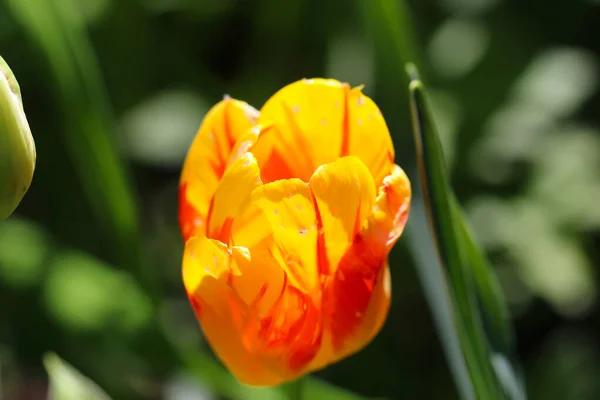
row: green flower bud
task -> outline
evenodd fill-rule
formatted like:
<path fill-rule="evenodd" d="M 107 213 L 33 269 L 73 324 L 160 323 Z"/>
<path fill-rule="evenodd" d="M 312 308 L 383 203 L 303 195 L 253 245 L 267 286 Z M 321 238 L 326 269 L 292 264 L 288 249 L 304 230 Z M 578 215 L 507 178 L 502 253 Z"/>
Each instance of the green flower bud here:
<path fill-rule="evenodd" d="M 12 72 L 2 57 L 0 57 L 0 220 L 9 216 L 18 205 L 31 184 L 36 160 L 36 153 L 35 144 L 23 108 L 19 85 Z"/>

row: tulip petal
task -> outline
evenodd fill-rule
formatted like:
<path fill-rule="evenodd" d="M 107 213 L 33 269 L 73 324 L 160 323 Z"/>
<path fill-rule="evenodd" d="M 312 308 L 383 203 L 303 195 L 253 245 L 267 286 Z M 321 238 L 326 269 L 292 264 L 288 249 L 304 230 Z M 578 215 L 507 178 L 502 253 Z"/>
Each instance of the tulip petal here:
<path fill-rule="evenodd" d="M 310 185 L 318 205 L 318 210 L 323 226 L 323 236 L 331 266 L 330 277 L 323 282 L 323 310 L 327 327 L 321 350 L 312 362 L 310 368 L 319 368 L 355 352 L 366 345 L 379 332 L 389 309 L 391 290 L 387 259 L 390 250 L 402 232 L 408 216 L 411 195 L 410 182 L 400 167 L 394 165 L 392 174 L 384 178 L 375 201 L 373 189 L 361 193 L 356 186 L 348 182 L 363 182 L 365 188 L 371 187 L 372 179 L 362 162 L 352 157 L 346 157 L 319 169 L 311 180 Z M 339 204 L 345 204 L 348 209 L 341 212 L 334 207 Z M 354 174 L 363 179 L 350 178 Z"/>
<path fill-rule="evenodd" d="M 247 248 L 235 245 L 232 249 L 232 255 L 235 261 L 234 265 L 236 269 L 230 278 L 230 284 L 237 294 L 252 310 L 255 315 L 261 318 L 267 315 L 281 296 L 286 282 L 286 277 L 283 270 L 275 259 L 268 257 L 262 257 L 260 253 L 255 250 L 255 254 L 251 254 Z"/>
<path fill-rule="evenodd" d="M 248 266 L 239 263 L 242 277 L 233 276 L 234 285 L 240 293 L 250 293 L 243 296 L 252 303 L 252 307 L 261 320 L 247 326 L 244 335 L 249 346 L 266 358 L 273 369 L 297 375 L 302 373 L 303 369 L 314 357 L 320 348 L 322 333 L 321 293 L 317 257 L 317 219 L 313 201 L 308 185 L 297 178 L 269 183 L 255 189 L 245 209 L 235 218 L 232 231 L 233 245 L 247 247 L 252 257 Z M 280 293 L 274 297 L 278 288 Z"/>
<path fill-rule="evenodd" d="M 370 343 L 383 326 L 389 310 L 391 301 L 391 277 L 387 263 L 380 270 L 375 280 L 368 304 L 363 315 L 360 315 L 360 320 L 351 325 L 350 334 L 340 336 L 340 329 L 330 329 L 331 324 L 327 324 L 322 340 L 321 348 L 306 370 L 318 370 L 358 351 Z M 326 297 L 334 294 L 332 282 L 328 280 L 324 287 Z M 325 313 L 335 302 L 330 301 L 325 303 Z M 326 323 L 330 321 L 331 316 L 338 313 L 324 314 Z M 351 310 L 356 315 L 357 311 Z"/>
<path fill-rule="evenodd" d="M 180 204 L 179 219 L 184 240 L 196 234 L 206 234 L 206 220 L 212 197 L 226 168 L 233 147 L 239 137 L 254 125 L 258 117 L 258 111 L 244 102 L 227 97 L 216 105 L 207 113 L 197 134 L 188 152 L 181 175 L 179 197 Z"/>
<path fill-rule="evenodd" d="M 252 385 L 276 385 L 287 379 L 284 373 L 274 372 L 262 355 L 254 352 L 245 342 L 243 332 L 246 326 L 252 326 L 258 322 L 245 303 L 236 294 L 226 282 L 230 272 L 230 266 L 235 263 L 235 257 L 232 259 L 226 246 L 219 242 L 205 237 L 192 237 L 186 244 L 183 263 L 183 277 L 186 290 L 195 313 L 200 323 L 205 336 L 216 354 L 221 360 L 240 381 Z"/>
<path fill-rule="evenodd" d="M 324 307 L 330 326 L 334 351 L 339 354 L 347 354 L 358 349 L 368 341 L 361 342 L 364 338 L 377 333 L 364 330 L 366 319 L 380 320 L 383 316 L 375 317 L 367 313 L 387 313 L 387 309 L 377 309 L 371 306 L 372 299 L 376 297 L 377 290 L 386 290 L 381 286 L 382 268 L 386 268 L 388 254 L 402 232 L 408 216 L 411 195 L 410 182 L 400 167 L 395 166 L 393 173 L 384 179 L 373 208 L 363 224 L 362 229 L 354 238 L 353 242 L 339 262 L 334 276 L 324 288 Z M 382 306 L 386 304 L 383 298 Z"/>
<path fill-rule="evenodd" d="M 293 376 L 297 376 L 307 372 L 305 368 L 318 352 L 321 344 L 323 319 L 320 306 L 311 296 L 288 284 L 274 305 L 269 314 L 260 320 L 260 324 L 256 326 L 255 333 L 257 348 L 261 353 L 268 357 L 274 371 L 288 371 Z"/>
<path fill-rule="evenodd" d="M 307 182 L 317 167 L 332 161 L 338 157 L 343 145 L 343 139 L 346 97 L 350 89 L 348 84 L 343 84 L 335 80 L 317 79 L 305 79 L 286 86 L 273 95 L 262 108 L 259 122 L 269 122 L 274 124 L 276 140 L 270 160 L 277 167 L 261 166 L 263 181 L 267 182 L 295 177 Z"/>
<path fill-rule="evenodd" d="M 222 179 L 219 184 L 214 195 L 208 217 L 208 237 L 219 240 L 225 243 L 229 243 L 233 219 L 242 205 L 248 198 L 251 194 L 253 190 L 262 184 L 260 177 L 260 171 L 254 156 L 250 153 L 244 153 L 239 158 L 235 159 L 225 172 Z"/>
<path fill-rule="evenodd" d="M 370 343 L 382 328 L 387 316 L 390 307 L 391 299 L 391 277 L 387 263 L 378 270 L 379 271 L 374 280 L 368 303 L 363 309 L 363 311 L 354 311 L 354 316 L 347 312 L 345 317 L 346 321 L 352 321 L 352 317 L 357 320 L 354 326 L 357 328 L 351 330 L 351 335 L 341 330 L 332 329 L 334 355 L 329 362 L 333 362 L 346 357 L 360 350 Z M 338 310 L 336 317 L 337 321 L 341 321 L 340 314 L 347 310 Z"/>
<path fill-rule="evenodd" d="M 362 86 L 350 90 L 349 85 L 335 80 L 315 79 L 305 79 L 293 83 L 283 88 L 268 100 L 261 110 L 259 121 L 273 123 L 276 137 L 267 160 L 257 157 L 261 166 L 263 182 L 269 182 L 280 179 L 299 178 L 306 182 L 317 168 L 338 158 L 350 155 L 360 158 L 371 172 L 376 184 L 380 184 L 385 176 L 392 172 L 394 161 L 394 148 L 387 125 L 377 105 L 361 92 Z"/>
<path fill-rule="evenodd" d="M 376 280 L 371 298 L 364 315 L 360 328 L 355 334 L 353 343 L 346 343 L 345 353 L 338 353 L 337 357 L 344 357 L 359 350 L 372 340 L 382 327 L 389 311 L 391 300 L 391 294 L 392 288 L 389 267 L 386 261 L 386 265 L 380 269 L 379 275 Z"/>
<path fill-rule="evenodd" d="M 363 94 L 360 86 L 350 90 L 347 100 L 347 107 L 348 147 L 342 151 L 342 156 L 351 155 L 359 157 L 371 172 L 376 184 L 380 185 L 384 177 L 391 173 L 394 163 L 394 148 L 387 125 L 379 109 L 373 100 Z"/>
<path fill-rule="evenodd" d="M 368 238 L 377 249 L 381 247 L 381 251 L 389 252 L 404 230 L 410 209 L 411 191 L 410 181 L 405 173 L 398 165 L 394 165 L 392 173 L 384 179 L 381 186 L 379 187 L 376 201 L 372 211 L 364 225 L 361 233 L 363 237 Z"/>
<path fill-rule="evenodd" d="M 304 367 L 314 358 L 320 347 L 322 332 L 322 316 L 319 298 L 315 299 L 310 295 L 291 285 L 279 261 L 269 255 L 256 251 L 252 254 L 244 247 L 233 247 L 232 256 L 240 269 L 230 276 L 231 286 L 247 307 L 248 312 L 240 320 L 240 334 L 245 347 L 249 352 L 261 355 L 264 363 L 272 370 L 291 379 L 303 373 Z"/>
<path fill-rule="evenodd" d="M 232 234 L 233 244 L 246 247 L 251 251 L 253 257 L 269 257 L 277 260 L 285 272 L 292 285 L 308 293 L 318 287 L 319 277 L 317 258 L 317 219 L 311 193 L 307 184 L 298 179 L 276 181 L 262 186 L 254 190 L 246 208 L 234 219 Z"/>
<path fill-rule="evenodd" d="M 193 291 L 207 275 L 217 279 L 224 279 L 223 277 L 229 273 L 229 253 L 226 245 L 218 241 L 201 237 L 194 237 L 186 242 L 182 270 L 184 285 L 188 291 Z"/>
<path fill-rule="evenodd" d="M 309 184 L 315 199 L 318 210 L 319 224 L 321 234 L 319 246 L 324 253 L 320 258 L 322 273 L 328 275 L 334 273 L 339 262 L 353 241 L 370 212 L 375 199 L 375 184 L 370 172 L 359 158 L 352 156 L 342 158 L 318 168 L 311 178 Z"/>

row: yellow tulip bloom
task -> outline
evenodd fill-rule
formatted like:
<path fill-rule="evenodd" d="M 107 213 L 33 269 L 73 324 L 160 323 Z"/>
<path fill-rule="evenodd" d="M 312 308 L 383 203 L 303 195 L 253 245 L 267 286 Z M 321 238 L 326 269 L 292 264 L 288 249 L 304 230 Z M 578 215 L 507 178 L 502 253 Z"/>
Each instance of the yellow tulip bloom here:
<path fill-rule="evenodd" d="M 186 158 L 180 182 L 180 226 L 186 243 L 183 260 L 183 280 L 187 293 L 207 340 L 219 358 L 242 383 L 259 386 L 271 386 L 295 379 L 356 352 L 370 342 L 383 326 L 390 305 L 391 285 L 387 260 L 389 252 L 403 231 L 409 213 L 411 193 L 410 182 L 401 168 L 394 164 L 394 149 L 387 126 L 376 104 L 358 89 L 334 80 L 305 79 L 286 86 L 269 99 L 259 112 L 246 103 L 226 97 L 207 114 Z"/>

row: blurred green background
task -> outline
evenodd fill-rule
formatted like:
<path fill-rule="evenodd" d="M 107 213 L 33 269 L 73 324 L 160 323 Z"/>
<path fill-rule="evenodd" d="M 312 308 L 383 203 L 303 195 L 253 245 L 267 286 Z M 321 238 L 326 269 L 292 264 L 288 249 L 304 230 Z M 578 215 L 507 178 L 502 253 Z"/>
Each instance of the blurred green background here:
<path fill-rule="evenodd" d="M 518 350 L 530 399 L 600 399 L 600 310 L 597 303 L 600 253 L 600 97 L 598 91 L 600 2 L 593 0 L 411 0 L 401 21 L 410 21 L 414 35 L 388 38 L 378 33 L 392 18 L 375 19 L 369 10 L 377 0 L 0 0 L 0 52 L 16 74 L 39 155 L 33 185 L 15 214 L 0 224 L 0 398 L 4 400 L 46 399 L 48 381 L 41 359 L 45 352 L 54 351 L 118 399 L 277 399 L 276 392 L 250 390 L 238 385 L 214 361 L 185 297 L 180 270 L 182 246 L 176 218 L 178 175 L 188 147 L 206 111 L 226 93 L 259 107 L 279 88 L 300 78 L 324 76 L 366 86 L 365 92 L 379 103 L 397 147 L 396 161 L 417 181 L 404 66 L 394 55 L 400 47 L 418 63 L 428 83 L 456 194 L 497 270 L 515 325 Z M 394 302 L 383 332 L 362 352 L 316 374 L 320 378 L 364 396 L 394 399 L 456 399 L 456 390 L 411 255 L 403 238 L 391 254 Z"/>

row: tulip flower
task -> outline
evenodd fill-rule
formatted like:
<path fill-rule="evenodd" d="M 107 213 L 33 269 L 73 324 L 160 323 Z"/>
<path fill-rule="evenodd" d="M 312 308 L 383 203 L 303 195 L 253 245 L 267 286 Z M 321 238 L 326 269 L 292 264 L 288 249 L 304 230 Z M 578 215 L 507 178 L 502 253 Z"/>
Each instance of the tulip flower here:
<path fill-rule="evenodd" d="M 409 212 L 411 194 L 410 183 L 402 169 L 394 163 L 394 149 L 387 126 L 376 104 L 358 89 L 334 80 L 306 79 L 288 85 L 271 97 L 259 112 L 244 102 L 226 97 L 207 114 L 188 152 L 180 182 L 180 223 L 185 243 L 183 262 L 183 280 L 188 296 L 205 335 L 214 352 L 242 383 L 258 386 L 271 386 L 290 381 L 353 354 L 368 344 L 380 330 L 386 318 L 390 304 L 391 284 L 387 260 L 389 252 L 403 231 Z"/>
<path fill-rule="evenodd" d="M 35 144 L 23 109 L 19 86 L 12 72 L 2 57 L 0 57 L 0 220 L 9 216 L 19 204 L 31 183 L 35 166 L 36 156 Z"/>

